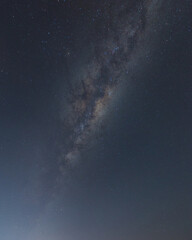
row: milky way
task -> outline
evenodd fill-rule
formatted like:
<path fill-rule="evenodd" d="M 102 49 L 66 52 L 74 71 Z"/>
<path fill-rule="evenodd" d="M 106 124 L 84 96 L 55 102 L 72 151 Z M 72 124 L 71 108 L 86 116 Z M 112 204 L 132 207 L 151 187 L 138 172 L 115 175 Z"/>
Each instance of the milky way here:
<path fill-rule="evenodd" d="M 62 148 L 62 153 L 60 157 L 60 166 L 62 170 L 68 165 L 73 165 L 74 163 L 79 157 L 81 151 L 87 144 L 89 137 L 94 131 L 100 118 L 102 117 L 109 103 L 113 96 L 116 89 L 123 76 L 128 70 L 131 59 L 135 57 L 138 44 L 142 36 L 145 31 L 148 19 L 149 10 L 154 7 L 157 1 L 133 1 L 132 3 L 129 1 L 113 1 L 105 11 L 104 14 L 107 24 L 104 25 L 104 31 L 98 32 L 98 38 L 97 42 L 94 46 L 94 55 L 91 62 L 85 67 L 83 76 L 76 85 L 75 87 L 70 89 L 70 94 L 68 104 L 67 116 L 65 121 L 69 130 L 69 135 Z"/>

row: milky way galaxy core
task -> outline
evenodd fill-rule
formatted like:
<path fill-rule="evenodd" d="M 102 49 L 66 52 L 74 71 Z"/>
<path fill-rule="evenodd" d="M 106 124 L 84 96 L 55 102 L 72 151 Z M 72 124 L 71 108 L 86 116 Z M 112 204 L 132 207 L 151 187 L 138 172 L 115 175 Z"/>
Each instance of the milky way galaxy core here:
<path fill-rule="evenodd" d="M 128 73 L 131 59 L 136 58 L 138 45 L 139 46 L 147 27 L 149 15 L 157 6 L 157 1 L 136 1 L 132 2 L 128 1 L 115 1 L 105 8 L 104 16 L 106 24 L 98 30 L 97 36 L 98 38 L 95 44 L 92 59 L 89 64 L 84 67 L 82 76 L 76 82 L 75 86 L 71 88 L 68 95 L 67 112 L 65 119 L 65 125 L 69 129 L 69 134 L 62 148 L 62 153 L 60 157 L 60 166 L 62 170 L 66 165 L 71 166 L 79 159 L 81 149 L 85 147 L 90 136 L 94 131 L 98 122 L 102 117 L 119 84 L 122 80 L 122 76 Z"/>

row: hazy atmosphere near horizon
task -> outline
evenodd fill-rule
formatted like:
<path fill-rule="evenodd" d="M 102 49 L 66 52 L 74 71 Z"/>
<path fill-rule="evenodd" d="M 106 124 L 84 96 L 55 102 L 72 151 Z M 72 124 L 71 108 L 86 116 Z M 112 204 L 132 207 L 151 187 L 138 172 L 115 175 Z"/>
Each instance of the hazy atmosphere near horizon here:
<path fill-rule="evenodd" d="M 192 0 L 0 0 L 0 7 L 0 229 L 0 240 L 192 240 L 192 235 L 192 14 Z"/>

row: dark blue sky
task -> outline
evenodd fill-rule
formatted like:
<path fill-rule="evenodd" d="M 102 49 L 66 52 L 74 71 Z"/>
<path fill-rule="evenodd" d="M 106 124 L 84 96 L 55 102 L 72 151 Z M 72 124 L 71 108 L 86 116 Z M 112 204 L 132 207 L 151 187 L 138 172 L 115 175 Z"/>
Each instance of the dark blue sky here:
<path fill-rule="evenodd" d="M 63 1 L 49 0 L 35 1 L 14 0 L 1 2 L 0 41 L 0 171 L 0 239 L 5 240 L 99 240 L 140 240 L 159 239 L 190 240 L 192 236 L 191 224 L 192 220 L 192 162 L 192 126 L 192 82 L 192 22 L 191 18 L 192 8 L 190 1 L 122 1 L 69 0 Z M 102 109 L 106 109 L 101 118 L 97 117 Z M 88 83 L 86 75 L 92 79 Z M 109 98 L 104 94 L 109 90 Z"/>

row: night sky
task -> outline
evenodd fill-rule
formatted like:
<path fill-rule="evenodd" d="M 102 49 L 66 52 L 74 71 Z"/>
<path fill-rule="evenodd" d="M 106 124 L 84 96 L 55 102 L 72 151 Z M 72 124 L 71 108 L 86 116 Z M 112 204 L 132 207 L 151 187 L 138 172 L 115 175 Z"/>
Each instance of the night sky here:
<path fill-rule="evenodd" d="M 1 0 L 0 5 L 0 240 L 188 240 L 192 240 L 192 87 L 192 2 L 187 0 L 31 0 Z"/>

